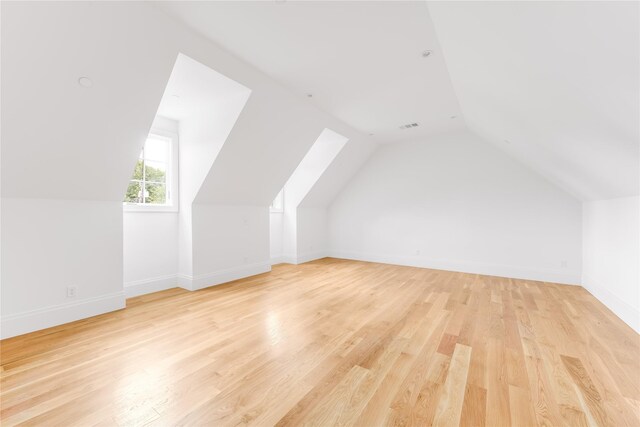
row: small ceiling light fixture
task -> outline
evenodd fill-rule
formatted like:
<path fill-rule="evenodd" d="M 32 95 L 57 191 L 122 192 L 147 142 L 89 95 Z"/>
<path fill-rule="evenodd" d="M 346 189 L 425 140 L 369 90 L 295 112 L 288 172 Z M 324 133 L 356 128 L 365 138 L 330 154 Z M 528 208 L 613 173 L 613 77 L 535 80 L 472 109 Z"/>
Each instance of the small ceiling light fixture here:
<path fill-rule="evenodd" d="M 456 115 L 452 115 L 451 117 L 450 115 L 450 119 L 454 119 L 458 117 Z"/>
<path fill-rule="evenodd" d="M 308 93 L 305 95 L 309 98 L 312 98 L 313 96 L 313 94 L 309 93 Z"/>
<path fill-rule="evenodd" d="M 425 58 L 426 58 L 432 55 L 433 53 L 433 51 L 431 50 L 426 50 L 422 52 L 422 57 Z"/>
<path fill-rule="evenodd" d="M 506 139 L 503 141 L 507 144 L 511 144 L 511 141 Z"/>
<path fill-rule="evenodd" d="M 369 133 L 369 136 L 374 136 L 374 133 Z"/>
<path fill-rule="evenodd" d="M 91 79 L 87 77 L 80 77 L 78 80 L 78 84 L 83 87 L 88 88 L 92 87 L 93 85 L 93 83 Z"/>

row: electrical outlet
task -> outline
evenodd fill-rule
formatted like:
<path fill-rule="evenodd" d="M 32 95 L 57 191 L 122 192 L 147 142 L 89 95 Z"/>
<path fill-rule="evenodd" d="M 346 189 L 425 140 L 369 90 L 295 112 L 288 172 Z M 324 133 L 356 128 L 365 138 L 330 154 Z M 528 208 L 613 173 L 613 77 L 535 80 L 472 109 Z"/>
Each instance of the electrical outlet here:
<path fill-rule="evenodd" d="M 77 295 L 77 287 L 75 286 L 68 286 L 67 289 L 67 298 L 75 298 Z"/>

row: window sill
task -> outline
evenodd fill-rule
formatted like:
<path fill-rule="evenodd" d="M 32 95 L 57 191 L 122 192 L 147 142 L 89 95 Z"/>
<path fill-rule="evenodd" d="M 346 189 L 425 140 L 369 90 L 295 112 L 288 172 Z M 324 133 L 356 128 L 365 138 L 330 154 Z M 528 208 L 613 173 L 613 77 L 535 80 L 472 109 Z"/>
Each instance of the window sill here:
<path fill-rule="evenodd" d="M 123 212 L 138 213 L 178 213 L 179 209 L 178 206 L 170 205 L 147 205 L 127 204 L 123 204 Z"/>

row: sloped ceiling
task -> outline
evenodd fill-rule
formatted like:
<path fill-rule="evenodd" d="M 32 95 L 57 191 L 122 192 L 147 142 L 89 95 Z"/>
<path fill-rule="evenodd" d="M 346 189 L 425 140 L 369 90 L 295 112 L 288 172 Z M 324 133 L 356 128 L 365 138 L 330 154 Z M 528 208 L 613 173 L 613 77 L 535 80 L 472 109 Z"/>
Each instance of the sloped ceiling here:
<path fill-rule="evenodd" d="M 161 24 L 148 18 L 148 7 L 139 3 L 127 4 L 124 10 L 121 4 L 105 2 L 2 2 L 2 77 L 2 159 L 1 168 L 3 197 L 58 199 L 104 200 L 121 201 L 136 158 L 146 138 L 178 51 L 164 36 L 166 32 Z M 91 77 L 94 87 L 86 88 L 79 85 L 78 79 L 83 76 Z"/>
<path fill-rule="evenodd" d="M 265 86 L 261 91 L 252 86 L 252 93 L 206 177 L 194 201 L 200 203 L 261 206 L 268 206 L 322 131 L 325 125 L 324 118 L 313 106 L 283 91 Z"/>
<path fill-rule="evenodd" d="M 467 125 L 474 131 L 494 143 L 575 196 L 583 200 L 611 198 L 639 194 L 639 143 L 640 51 L 638 2 L 610 2 L 429 2 L 429 9 Z"/>
<path fill-rule="evenodd" d="M 299 205 L 301 207 L 325 207 L 332 203 L 332 202 L 349 181 L 359 170 L 378 146 L 372 145 L 367 139 L 360 137 L 356 137 L 349 140 L 348 142 L 316 182 Z"/>
<path fill-rule="evenodd" d="M 179 196 L 181 205 L 192 203 L 203 182 L 248 99 L 251 92 L 248 88 L 223 75 L 209 67 L 181 53 L 177 59 L 158 109 L 157 115 L 178 121 L 180 125 L 180 192 Z"/>
<path fill-rule="evenodd" d="M 245 59 L 293 90 L 298 96 L 274 88 L 255 95 L 248 103 L 197 198 L 202 201 L 267 205 L 322 130 L 334 126 L 313 105 L 365 134 L 335 129 L 357 143 L 373 132 L 372 141 L 388 142 L 424 136 L 460 125 L 457 95 L 468 127 L 583 200 L 638 194 L 638 141 L 639 89 L 638 3 L 630 2 L 433 3 L 411 2 L 366 2 L 162 3 L 157 6 L 229 50 L 231 54 L 167 21 L 163 12 L 140 2 L 2 3 L 2 197 L 120 200 L 136 157 L 144 141 L 179 50 L 251 88 L 267 80 L 231 55 Z M 95 81 L 91 89 L 79 87 L 76 80 L 86 74 Z M 341 158 L 349 154 L 349 143 L 326 173 L 338 172 Z M 397 125 L 415 121 L 422 126 L 401 132 Z M 317 185 L 343 182 L 322 178 Z M 434 51 L 429 58 L 420 57 L 425 48 Z"/>
<path fill-rule="evenodd" d="M 638 117 L 639 111 L 638 4 L 634 2 L 362 2 L 161 2 L 157 6 L 300 94 L 313 93 L 309 101 L 366 135 L 373 132 L 371 139 L 382 143 L 421 138 L 427 140 L 430 134 L 465 126 L 581 200 L 619 197 L 638 193 Z M 397 126 L 411 122 L 421 123 L 419 128 L 402 131 Z M 425 48 L 434 51 L 429 58 L 420 57 Z M 333 181 L 324 176 L 319 185 Z"/>
<path fill-rule="evenodd" d="M 285 185 L 285 194 L 284 201 L 286 206 L 297 208 L 310 191 L 332 163 L 348 141 L 347 138 L 329 129 L 324 129 L 295 170 Z"/>
<path fill-rule="evenodd" d="M 133 167 L 151 126 L 179 52 L 254 91 L 212 169 L 203 172 L 204 184 L 192 198 L 204 202 L 268 206 L 323 129 L 329 126 L 351 138 L 362 135 L 318 109 L 305 96 L 292 93 L 265 75 L 149 3 L 141 2 L 2 2 L 2 197 L 122 201 Z M 162 104 L 160 113 L 188 121 L 193 114 L 183 115 Z M 93 86 L 87 89 L 77 83 L 81 75 L 93 79 Z M 193 153 L 204 161 L 212 161 L 215 152 Z M 169 97 L 187 86 L 172 84 L 167 88 Z M 224 115 L 233 110 L 225 97 Z M 212 91 L 206 88 L 196 103 Z M 185 99 L 194 94 L 189 84 Z M 191 70 L 190 79 L 201 79 Z M 216 142 L 207 137 L 213 148 Z"/>
<path fill-rule="evenodd" d="M 459 110 L 424 2 L 292 2 L 274 1 L 252 2 L 213 2 L 158 2 L 156 6 L 181 20 L 208 38 L 301 95 L 313 94 L 309 101 L 365 135 L 373 133 L 372 140 L 383 142 L 401 140 L 461 126 L 458 115 Z M 418 122 L 420 127 L 409 130 L 400 130 L 399 125 Z M 421 57 L 424 50 L 432 50 L 433 54 L 427 58 Z"/>

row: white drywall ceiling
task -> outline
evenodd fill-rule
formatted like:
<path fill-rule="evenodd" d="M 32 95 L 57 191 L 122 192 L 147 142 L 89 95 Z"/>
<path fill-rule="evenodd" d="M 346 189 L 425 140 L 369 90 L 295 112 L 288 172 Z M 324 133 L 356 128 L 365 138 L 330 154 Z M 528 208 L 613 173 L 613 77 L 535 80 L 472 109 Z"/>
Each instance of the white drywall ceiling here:
<path fill-rule="evenodd" d="M 176 60 L 175 65 L 168 82 L 158 109 L 158 115 L 179 121 L 180 135 L 180 165 L 182 169 L 180 176 L 180 196 L 183 203 L 190 204 L 193 200 L 247 101 L 251 91 L 244 86 L 201 63 L 181 53 Z"/>
<path fill-rule="evenodd" d="M 639 193 L 638 170 L 639 62 L 638 3 L 632 2 L 364 2 L 162 2 L 158 6 L 217 43 L 302 95 L 312 93 L 311 102 L 366 134 L 374 133 L 373 140 L 385 142 L 417 138 L 436 131 L 465 124 L 476 133 L 495 144 L 576 197 L 585 200 L 635 195 Z M 409 130 L 398 130 L 400 124 L 418 122 L 420 127 Z M 435 53 L 426 59 L 419 54 L 427 48 Z"/>
<path fill-rule="evenodd" d="M 150 19 L 149 8 L 140 2 L 122 6 L 97 2 L 2 2 L 2 197 L 121 201 L 136 158 L 145 140 L 177 54 L 175 48 L 167 42 L 159 21 Z M 79 77 L 89 77 L 94 83 L 89 89 L 78 84 Z"/>
<path fill-rule="evenodd" d="M 156 5 L 177 17 L 202 34 L 300 94 L 312 93 L 311 102 L 365 134 L 374 133 L 373 140 L 384 142 L 421 136 L 431 132 L 460 126 L 460 113 L 424 2 L 160 2 Z M 415 122 L 421 124 L 418 128 L 399 130 L 400 125 Z M 427 58 L 421 57 L 424 50 L 432 50 L 433 54 Z"/>
<path fill-rule="evenodd" d="M 640 47 L 638 2 L 429 2 L 429 8 L 466 122 L 472 130 L 498 145 L 569 192 L 584 200 L 609 198 L 639 194 L 639 148 Z"/>
<path fill-rule="evenodd" d="M 285 205 L 295 210 L 318 180 L 325 172 L 342 149 L 349 139 L 329 129 L 324 129 L 316 141 L 303 158 L 285 185 Z"/>
<path fill-rule="evenodd" d="M 229 98 L 239 97 L 248 97 L 248 90 L 238 83 L 203 64 L 183 54 L 179 54 L 158 109 L 157 114 L 164 117 L 179 121 L 195 116 L 200 116 L 204 113 L 208 115 L 209 121 L 215 121 L 223 111 Z M 243 94 L 238 92 L 244 88 Z"/>
<path fill-rule="evenodd" d="M 349 140 L 313 186 L 302 201 L 299 206 L 305 208 L 321 208 L 329 206 L 331 203 L 349 181 L 358 171 L 378 146 L 372 144 L 364 138 L 360 137 Z"/>

